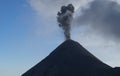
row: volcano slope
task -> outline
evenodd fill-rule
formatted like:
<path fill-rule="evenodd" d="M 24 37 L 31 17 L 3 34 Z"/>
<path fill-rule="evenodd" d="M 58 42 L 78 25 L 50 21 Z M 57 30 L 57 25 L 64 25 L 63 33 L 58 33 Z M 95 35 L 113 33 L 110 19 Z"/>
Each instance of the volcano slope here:
<path fill-rule="evenodd" d="M 69 39 L 64 42 L 59 46 L 51 53 L 44 59 L 39 63 L 22 75 L 23 76 L 120 76 L 120 69 L 119 67 L 115 68 L 113 68 L 110 66 L 104 63 L 97 58 L 89 52 L 82 46 L 79 43 Z"/>

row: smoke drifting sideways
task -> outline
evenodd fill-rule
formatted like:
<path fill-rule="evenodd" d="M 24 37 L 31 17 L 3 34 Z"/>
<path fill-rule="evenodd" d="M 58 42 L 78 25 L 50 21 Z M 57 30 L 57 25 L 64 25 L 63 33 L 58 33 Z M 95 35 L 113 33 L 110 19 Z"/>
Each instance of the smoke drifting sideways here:
<path fill-rule="evenodd" d="M 57 20 L 59 24 L 59 28 L 60 27 L 63 29 L 66 40 L 71 38 L 70 33 L 71 27 L 71 23 L 73 19 L 74 7 L 72 4 L 68 4 L 67 6 L 62 6 L 60 12 L 58 12 L 57 16 Z"/>
<path fill-rule="evenodd" d="M 75 18 L 75 22 L 76 24 L 81 26 L 82 25 L 89 25 L 89 26 L 93 32 L 95 32 L 104 37 L 111 40 L 111 39 L 115 41 L 120 41 L 120 4 L 115 1 L 111 0 L 113 1 L 109 0 L 95 0 L 93 1 L 88 4 L 88 8 L 85 8 L 81 10 L 81 14 Z"/>

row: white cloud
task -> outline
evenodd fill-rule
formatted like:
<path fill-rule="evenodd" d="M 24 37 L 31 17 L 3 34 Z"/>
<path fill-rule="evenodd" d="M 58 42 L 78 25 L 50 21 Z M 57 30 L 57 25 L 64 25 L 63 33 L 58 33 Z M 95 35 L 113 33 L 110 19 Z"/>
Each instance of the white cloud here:
<path fill-rule="evenodd" d="M 93 0 L 29 0 L 29 3 L 34 10 L 39 14 L 43 14 L 49 16 L 51 15 L 55 15 L 55 17 L 58 11 L 59 11 L 61 6 L 66 5 L 70 3 L 72 3 L 75 7 L 76 10 L 80 7 L 84 6 L 89 2 Z"/>

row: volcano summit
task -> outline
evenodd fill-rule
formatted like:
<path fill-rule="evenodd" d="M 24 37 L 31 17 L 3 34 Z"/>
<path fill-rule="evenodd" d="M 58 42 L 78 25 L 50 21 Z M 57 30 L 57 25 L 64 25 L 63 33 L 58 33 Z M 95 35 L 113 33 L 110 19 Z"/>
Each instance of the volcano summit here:
<path fill-rule="evenodd" d="M 39 63 L 22 75 L 23 76 L 120 76 L 120 68 L 116 67 L 117 68 L 112 68 L 112 67 L 104 63 L 97 58 L 89 52 L 77 42 L 76 42 L 72 40 L 68 39 L 59 46 L 49 55 Z"/>

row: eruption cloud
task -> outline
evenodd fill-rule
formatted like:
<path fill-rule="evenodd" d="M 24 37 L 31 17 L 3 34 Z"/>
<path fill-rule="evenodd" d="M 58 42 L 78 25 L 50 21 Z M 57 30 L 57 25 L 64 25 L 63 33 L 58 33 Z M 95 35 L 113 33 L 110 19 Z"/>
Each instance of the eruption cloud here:
<path fill-rule="evenodd" d="M 62 11 L 58 12 L 57 16 L 57 20 L 59 24 L 59 28 L 60 27 L 63 29 L 66 40 L 72 38 L 70 36 L 71 24 L 73 17 L 74 10 L 74 6 L 72 4 L 68 4 L 68 6 L 63 6 L 62 5 L 61 10 Z"/>
<path fill-rule="evenodd" d="M 108 38 L 113 38 L 115 40 L 120 40 L 120 4 L 117 2 L 109 0 L 95 0 L 89 3 L 89 7 L 87 8 L 85 8 L 82 10 L 81 11 L 82 14 L 78 16 L 75 18 L 75 22 L 76 24 L 81 26 L 82 25 L 89 25 L 89 26 L 93 32 L 97 32 L 101 35 L 103 35 L 103 37 Z"/>

